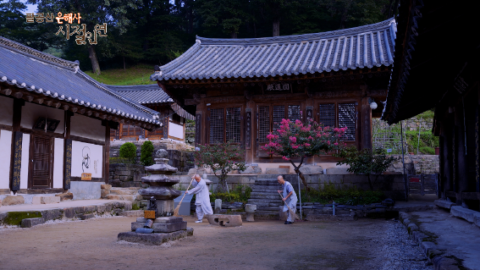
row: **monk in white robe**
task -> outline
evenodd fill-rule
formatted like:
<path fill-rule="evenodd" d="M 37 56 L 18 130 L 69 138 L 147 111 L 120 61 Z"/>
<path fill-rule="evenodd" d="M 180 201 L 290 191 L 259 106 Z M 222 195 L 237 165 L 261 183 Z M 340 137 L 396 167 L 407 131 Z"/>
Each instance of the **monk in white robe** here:
<path fill-rule="evenodd" d="M 294 189 L 290 182 L 284 180 L 283 176 L 279 175 L 277 178 L 278 183 L 281 185 L 283 190 L 278 190 L 278 193 L 283 193 L 283 200 L 290 208 L 294 212 L 296 212 L 297 197 Z M 283 212 L 288 212 L 288 217 L 286 222 L 285 220 L 285 224 L 292 224 L 296 220 L 295 219 L 292 215 L 288 209 L 288 208 L 284 203 Z"/>
<path fill-rule="evenodd" d="M 209 190 L 204 179 L 203 179 L 196 173 L 193 177 L 192 185 L 194 188 L 188 191 L 187 190 L 187 194 L 196 194 L 196 201 L 195 203 L 196 207 L 196 211 L 198 219 L 195 223 L 201 223 L 203 219 L 204 215 L 212 215 L 213 211 L 211 206 L 209 194 Z"/>

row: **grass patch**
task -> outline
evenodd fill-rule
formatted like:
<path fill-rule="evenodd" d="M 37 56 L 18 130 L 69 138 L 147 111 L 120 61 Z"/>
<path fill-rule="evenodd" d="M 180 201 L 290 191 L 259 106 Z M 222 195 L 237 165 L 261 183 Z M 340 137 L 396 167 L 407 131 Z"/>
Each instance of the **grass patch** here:
<path fill-rule="evenodd" d="M 324 204 L 331 203 L 334 201 L 339 204 L 350 205 L 363 205 L 375 203 L 380 203 L 385 197 L 384 193 L 377 191 L 365 191 L 359 190 L 355 187 L 351 188 L 343 188 L 337 189 L 333 183 L 329 183 L 324 185 L 324 189 L 320 188 L 317 190 L 312 189 L 307 194 L 306 190 L 302 190 L 302 196 L 304 196 L 304 202 L 316 202 Z"/>
<path fill-rule="evenodd" d="M 33 212 L 9 212 L 3 222 L 8 225 L 15 225 L 19 226 L 20 225 L 22 220 L 28 218 L 41 218 L 42 216 L 41 212 L 36 212 L 31 211 Z"/>
<path fill-rule="evenodd" d="M 139 85 L 154 84 L 156 83 L 150 80 L 150 75 L 154 74 L 154 69 L 153 65 L 138 65 L 133 67 L 125 69 L 115 69 L 103 70 L 100 75 L 96 75 L 91 71 L 84 72 L 101 83 L 113 85 Z"/>

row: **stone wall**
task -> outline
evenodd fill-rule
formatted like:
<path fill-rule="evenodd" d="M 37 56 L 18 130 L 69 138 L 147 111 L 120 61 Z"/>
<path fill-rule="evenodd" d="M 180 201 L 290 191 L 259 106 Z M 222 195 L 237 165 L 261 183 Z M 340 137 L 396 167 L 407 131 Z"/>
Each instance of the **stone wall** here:
<path fill-rule="evenodd" d="M 154 146 L 154 150 L 153 154 L 154 156 L 157 150 L 163 149 L 167 151 L 168 153 L 169 165 L 177 167 L 179 172 L 187 172 L 194 167 L 193 160 L 194 162 L 193 153 L 190 151 L 194 148 L 187 144 L 168 139 L 169 140 L 152 141 Z M 111 143 L 110 152 L 110 157 L 119 157 L 119 150 L 121 146 L 126 141 L 116 141 Z M 137 149 L 137 155 L 136 162 L 139 166 L 140 164 L 141 147 L 144 141 L 144 140 L 131 142 L 136 145 Z M 113 164 L 109 165 L 112 166 Z"/>
<path fill-rule="evenodd" d="M 141 177 L 145 174 L 144 166 L 140 165 L 126 164 L 110 164 L 110 170 L 109 168 L 110 176 L 109 183 L 114 187 L 142 187 Z"/>
<path fill-rule="evenodd" d="M 405 168 L 407 174 L 432 174 L 439 173 L 440 170 L 439 165 L 439 155 L 405 155 Z M 397 158 L 397 161 L 386 171 L 389 172 L 404 174 L 403 173 L 402 155 L 391 155 Z"/>
<path fill-rule="evenodd" d="M 313 189 L 318 189 L 322 188 L 327 184 L 333 184 L 337 188 L 350 188 L 355 187 L 361 190 L 370 190 L 367 177 L 350 174 L 310 174 L 305 175 L 308 186 Z M 387 197 L 390 197 L 396 200 L 404 200 L 404 182 L 402 174 L 386 174 L 384 175 L 380 175 L 374 185 L 375 190 L 383 191 Z M 252 175 L 232 175 L 227 178 L 230 190 L 234 188 L 238 185 L 246 185 L 252 187 L 259 176 L 251 174 Z M 185 190 L 189 184 L 192 177 L 188 175 L 184 175 L 180 176 L 181 182 L 174 187 L 178 188 Z M 283 177 L 292 184 L 297 191 L 298 185 L 297 176 L 294 174 L 287 174 Z M 214 191 L 219 181 L 218 178 L 211 174 L 207 174 L 207 179 L 211 180 L 210 190 Z M 264 179 L 268 176 L 272 179 L 276 179 L 277 175 L 273 174 L 271 175 L 261 175 L 260 178 Z M 303 190 L 304 187 L 303 182 L 300 179 L 300 185 Z M 375 180 L 373 176 L 371 181 Z"/>

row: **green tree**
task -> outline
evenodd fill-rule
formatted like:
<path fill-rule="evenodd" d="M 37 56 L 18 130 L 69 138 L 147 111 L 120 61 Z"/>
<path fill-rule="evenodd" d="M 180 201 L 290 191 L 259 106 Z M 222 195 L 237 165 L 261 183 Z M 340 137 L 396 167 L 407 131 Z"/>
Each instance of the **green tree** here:
<path fill-rule="evenodd" d="M 393 157 L 387 157 L 385 153 L 384 149 L 378 148 L 372 151 L 372 149 L 364 149 L 359 151 L 356 147 L 351 147 L 340 151 L 336 156 L 344 159 L 336 164 L 339 165 L 345 164 L 349 165 L 348 171 L 358 175 L 367 175 L 369 184 L 371 190 L 374 190 L 374 185 L 377 180 L 379 175 L 383 174 L 391 165 L 397 159 Z M 372 183 L 371 175 L 375 175 L 375 179 Z"/>
<path fill-rule="evenodd" d="M 150 141 L 146 141 L 142 144 L 141 151 L 141 155 L 140 160 L 144 166 L 149 166 L 154 164 L 153 158 L 153 154 L 154 148 L 153 143 Z"/>
<path fill-rule="evenodd" d="M 87 27 L 87 31 L 93 31 L 95 25 L 98 24 L 107 23 L 108 27 L 118 29 L 119 33 L 122 34 L 126 32 L 130 22 L 126 15 L 129 10 L 137 8 L 137 0 L 104 0 L 99 3 L 99 1 L 91 0 L 85 0 L 81 1 L 75 0 L 28 0 L 28 3 L 38 5 L 39 12 L 50 13 L 54 12 L 55 16 L 58 12 L 67 13 L 81 13 L 81 23 L 85 23 Z M 100 75 L 100 67 L 95 47 L 95 45 L 87 44 L 88 53 L 91 63 L 92 69 L 95 74 Z"/>
<path fill-rule="evenodd" d="M 245 1 L 239 0 L 231 0 L 227 1 L 221 0 L 202 0 L 199 5 L 200 7 L 198 12 L 203 20 L 203 26 L 213 32 L 222 32 L 229 35 L 232 38 L 237 38 L 238 33 L 241 26 L 245 21 L 249 20 L 250 16 L 246 11 L 245 7 L 248 6 L 248 1 L 246 6 Z"/>
<path fill-rule="evenodd" d="M 199 167 L 205 166 L 211 169 L 216 177 L 220 180 L 220 184 L 217 187 L 217 192 L 228 191 L 227 181 L 226 181 L 228 173 L 234 170 L 242 171 L 246 169 L 245 164 L 243 161 L 244 152 L 239 145 L 229 141 L 225 143 L 219 143 L 207 145 L 199 145 L 199 150 L 194 152 L 195 164 Z"/>

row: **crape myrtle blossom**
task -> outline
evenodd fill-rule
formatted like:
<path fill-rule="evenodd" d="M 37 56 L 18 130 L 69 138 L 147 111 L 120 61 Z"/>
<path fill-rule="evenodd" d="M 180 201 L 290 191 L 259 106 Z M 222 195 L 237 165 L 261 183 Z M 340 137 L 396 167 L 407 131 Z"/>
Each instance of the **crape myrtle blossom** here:
<path fill-rule="evenodd" d="M 272 154 L 281 155 L 283 160 L 289 161 L 304 180 L 299 170 L 304 160 L 305 156 L 312 156 L 344 149 L 346 144 L 339 141 L 345 134 L 347 127 L 337 128 L 325 126 L 324 128 L 321 124 L 309 119 L 306 126 L 302 121 L 298 120 L 292 121 L 288 119 L 282 119 L 278 129 L 272 133 L 269 134 L 265 137 L 270 141 L 260 148 Z M 300 158 L 300 163 L 297 167 L 291 159 Z"/>

